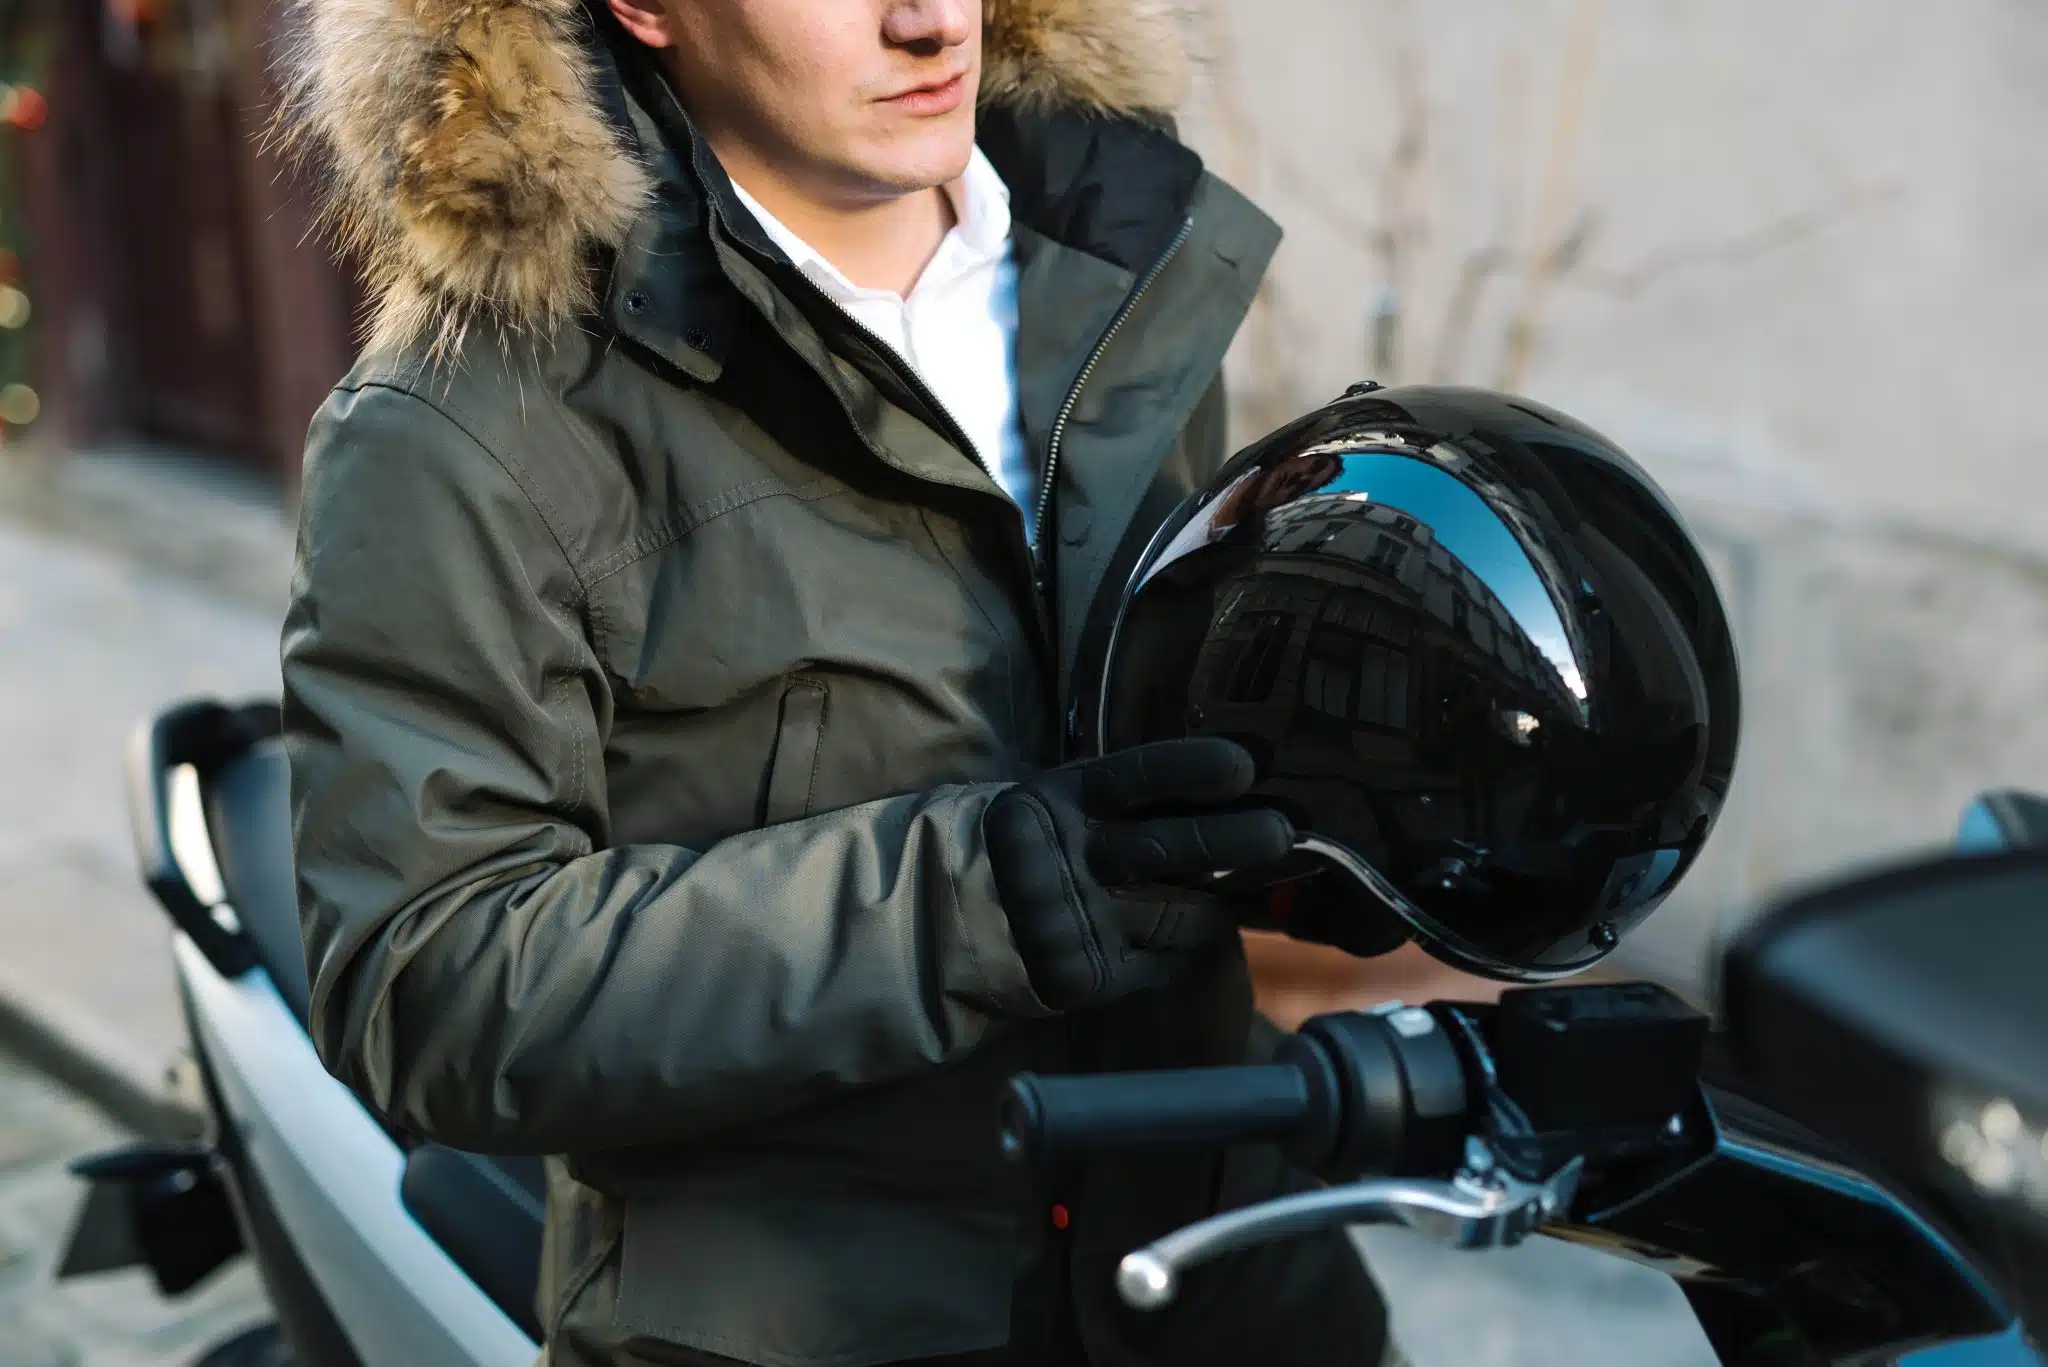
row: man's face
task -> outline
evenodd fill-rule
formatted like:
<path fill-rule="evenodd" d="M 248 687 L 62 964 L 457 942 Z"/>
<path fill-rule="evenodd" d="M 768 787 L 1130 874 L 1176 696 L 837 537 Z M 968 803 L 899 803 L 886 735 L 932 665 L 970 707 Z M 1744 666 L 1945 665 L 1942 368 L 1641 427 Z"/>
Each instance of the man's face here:
<path fill-rule="evenodd" d="M 1276 508 L 1322 488 L 1343 471 L 1342 461 L 1333 454 L 1317 453 L 1293 457 L 1272 468 L 1267 474 L 1264 486 L 1258 498 L 1258 506 L 1264 509 Z"/>
<path fill-rule="evenodd" d="M 660 0 L 660 13 L 685 103 L 723 157 L 732 146 L 827 203 L 866 204 L 947 183 L 962 174 L 971 154 L 981 55 L 981 0 Z"/>

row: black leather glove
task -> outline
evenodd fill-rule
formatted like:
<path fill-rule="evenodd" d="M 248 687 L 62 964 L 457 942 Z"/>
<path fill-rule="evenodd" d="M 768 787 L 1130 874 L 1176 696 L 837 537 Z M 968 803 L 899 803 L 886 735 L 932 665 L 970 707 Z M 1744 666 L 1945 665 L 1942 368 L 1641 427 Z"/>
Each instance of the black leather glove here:
<path fill-rule="evenodd" d="M 1337 948 L 1360 958 L 1374 958 L 1398 948 L 1411 937 L 1407 926 L 1366 889 L 1338 870 L 1319 870 L 1239 898 L 1240 924 L 1247 928 L 1281 933 L 1295 940 Z"/>
<path fill-rule="evenodd" d="M 1279 860 L 1292 847 L 1293 827 L 1278 810 L 1233 808 L 1255 782 L 1254 762 L 1241 746 L 1224 738 L 1200 737 L 1154 743 L 1049 770 L 1000 794 L 984 813 L 983 834 L 998 894 L 1034 990 L 1045 1005 L 1061 1011 L 1098 1005 L 1165 981 L 1194 950 L 1236 933 L 1239 908 L 1201 885 L 1213 874 Z"/>

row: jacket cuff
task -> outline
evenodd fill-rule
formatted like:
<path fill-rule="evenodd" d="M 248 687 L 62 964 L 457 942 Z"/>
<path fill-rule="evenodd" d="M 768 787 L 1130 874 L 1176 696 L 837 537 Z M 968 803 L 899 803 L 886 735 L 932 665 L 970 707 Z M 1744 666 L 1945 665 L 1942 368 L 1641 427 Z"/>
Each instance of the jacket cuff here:
<path fill-rule="evenodd" d="M 952 902 L 951 937 L 947 988 L 990 1016 L 1032 1019 L 1056 1015 L 1034 992 L 996 888 L 983 833 L 983 817 L 996 796 L 1008 785 L 981 785 L 959 791 L 965 809 L 962 813 L 963 855 L 950 869 Z"/>

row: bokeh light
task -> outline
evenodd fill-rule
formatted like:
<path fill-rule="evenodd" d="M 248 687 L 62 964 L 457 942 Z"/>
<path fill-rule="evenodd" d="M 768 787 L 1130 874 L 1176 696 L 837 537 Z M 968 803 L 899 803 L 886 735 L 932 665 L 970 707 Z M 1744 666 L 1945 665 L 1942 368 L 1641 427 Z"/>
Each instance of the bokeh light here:
<path fill-rule="evenodd" d="M 25 426 L 35 421 L 40 412 L 40 398 L 34 389 L 25 384 L 15 383 L 0 389 L 0 422 L 10 426 Z"/>
<path fill-rule="evenodd" d="M 25 292 L 11 285 L 0 285 L 0 330 L 14 330 L 26 326 L 32 313 L 31 301 Z"/>

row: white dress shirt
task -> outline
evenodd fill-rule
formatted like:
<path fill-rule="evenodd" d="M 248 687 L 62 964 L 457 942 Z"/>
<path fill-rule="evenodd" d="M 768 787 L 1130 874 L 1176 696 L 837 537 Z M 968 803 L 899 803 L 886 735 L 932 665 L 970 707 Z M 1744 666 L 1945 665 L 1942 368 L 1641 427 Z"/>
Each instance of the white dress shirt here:
<path fill-rule="evenodd" d="M 1012 248 L 1009 191 L 977 146 L 961 179 L 945 188 L 957 219 L 907 297 L 891 291 L 859 287 L 735 183 L 735 192 L 769 236 L 802 272 L 861 324 L 896 351 L 920 377 L 970 439 L 979 460 L 1023 512 L 1027 539 L 1036 542 L 1034 477 L 1019 418 L 1016 366 L 1017 272 Z"/>

